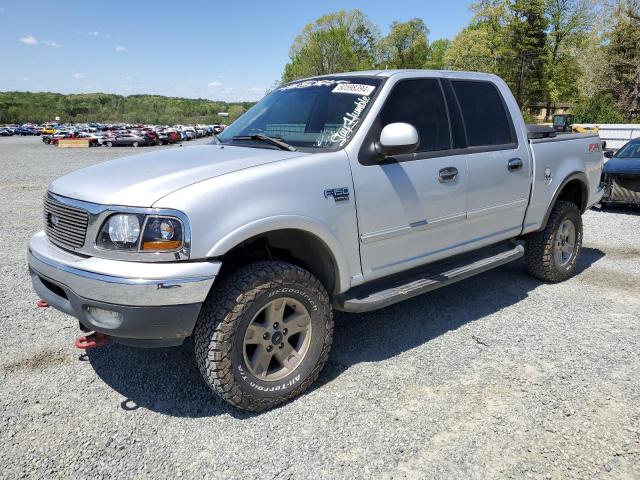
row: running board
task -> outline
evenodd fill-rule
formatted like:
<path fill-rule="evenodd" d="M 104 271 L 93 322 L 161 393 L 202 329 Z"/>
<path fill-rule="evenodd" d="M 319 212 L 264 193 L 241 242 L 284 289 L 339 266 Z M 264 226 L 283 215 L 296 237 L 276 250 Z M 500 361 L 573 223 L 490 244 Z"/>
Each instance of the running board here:
<path fill-rule="evenodd" d="M 503 243 L 489 248 L 437 262 L 418 269 L 403 273 L 402 276 L 395 275 L 389 279 L 385 279 L 360 286 L 334 298 L 334 305 L 336 309 L 347 312 L 360 313 L 380 309 L 416 296 L 454 283 L 523 257 L 525 248 L 521 245 L 515 246 L 511 243 Z"/>

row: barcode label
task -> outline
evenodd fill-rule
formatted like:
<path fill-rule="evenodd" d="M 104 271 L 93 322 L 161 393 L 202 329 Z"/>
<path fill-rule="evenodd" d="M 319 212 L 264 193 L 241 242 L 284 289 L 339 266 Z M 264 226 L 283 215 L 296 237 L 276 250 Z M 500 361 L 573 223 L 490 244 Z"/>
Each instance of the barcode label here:
<path fill-rule="evenodd" d="M 332 91 L 334 93 L 346 93 L 360 95 L 368 96 L 375 90 L 375 86 L 363 84 L 358 84 L 344 83 L 336 86 Z"/>

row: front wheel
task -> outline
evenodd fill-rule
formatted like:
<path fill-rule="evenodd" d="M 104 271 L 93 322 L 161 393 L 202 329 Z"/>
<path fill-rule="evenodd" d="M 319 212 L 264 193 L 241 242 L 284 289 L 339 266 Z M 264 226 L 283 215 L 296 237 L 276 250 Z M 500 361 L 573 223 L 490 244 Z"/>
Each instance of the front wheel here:
<path fill-rule="evenodd" d="M 332 309 L 326 290 L 314 276 L 302 268 L 283 262 L 274 261 L 255 263 L 240 269 L 223 279 L 220 285 L 214 288 L 202 308 L 195 330 L 195 353 L 199 368 L 207 384 L 228 403 L 246 410 L 259 411 L 267 409 L 294 398 L 304 392 L 317 378 L 327 359 L 332 341 L 333 327 Z"/>
<path fill-rule="evenodd" d="M 576 264 L 581 250 L 583 237 L 583 228 L 580 210 L 574 203 L 563 200 L 559 200 L 554 206 L 544 230 L 528 235 L 526 242 L 526 259 L 528 272 L 533 276 L 544 281 L 557 282 L 570 278 L 575 272 Z"/>

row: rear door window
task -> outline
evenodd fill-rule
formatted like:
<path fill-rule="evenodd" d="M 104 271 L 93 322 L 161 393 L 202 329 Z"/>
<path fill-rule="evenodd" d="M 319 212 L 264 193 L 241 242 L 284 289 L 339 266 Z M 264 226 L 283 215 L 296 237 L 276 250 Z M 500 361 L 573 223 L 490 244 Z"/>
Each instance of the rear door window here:
<path fill-rule="evenodd" d="M 470 147 L 496 146 L 516 143 L 515 131 L 513 127 L 512 122 L 501 95 L 495 85 L 489 82 L 483 81 L 452 80 L 452 84 L 459 103 L 465 125 L 468 145 Z"/>

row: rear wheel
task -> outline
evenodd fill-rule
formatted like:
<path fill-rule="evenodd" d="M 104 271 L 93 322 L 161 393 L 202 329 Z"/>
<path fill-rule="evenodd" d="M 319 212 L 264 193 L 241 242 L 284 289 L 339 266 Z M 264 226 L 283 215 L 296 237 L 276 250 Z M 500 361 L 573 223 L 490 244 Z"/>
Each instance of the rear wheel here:
<path fill-rule="evenodd" d="M 135 140 L 132 144 L 133 147 L 138 147 L 139 145 L 140 144 L 136 141 Z"/>
<path fill-rule="evenodd" d="M 109 141 L 104 144 L 108 147 L 112 147 L 113 145 L 114 144 L 110 141 Z"/>
<path fill-rule="evenodd" d="M 203 306 L 195 331 L 195 350 L 197 363 L 205 380 L 214 391 L 230 404 L 246 410 L 259 411 L 270 408 L 296 397 L 306 390 L 317 377 L 326 362 L 332 341 L 333 325 L 332 311 L 328 295 L 321 283 L 306 270 L 284 262 L 259 262 L 240 269 L 227 277 L 212 292 Z"/>
<path fill-rule="evenodd" d="M 570 278 L 574 273 L 577 261 L 582 247 L 583 229 L 580 211 L 575 204 L 564 200 L 559 200 L 554 206 L 544 230 L 529 235 L 526 242 L 526 258 L 528 271 L 531 275 L 544 281 L 557 282 Z"/>

